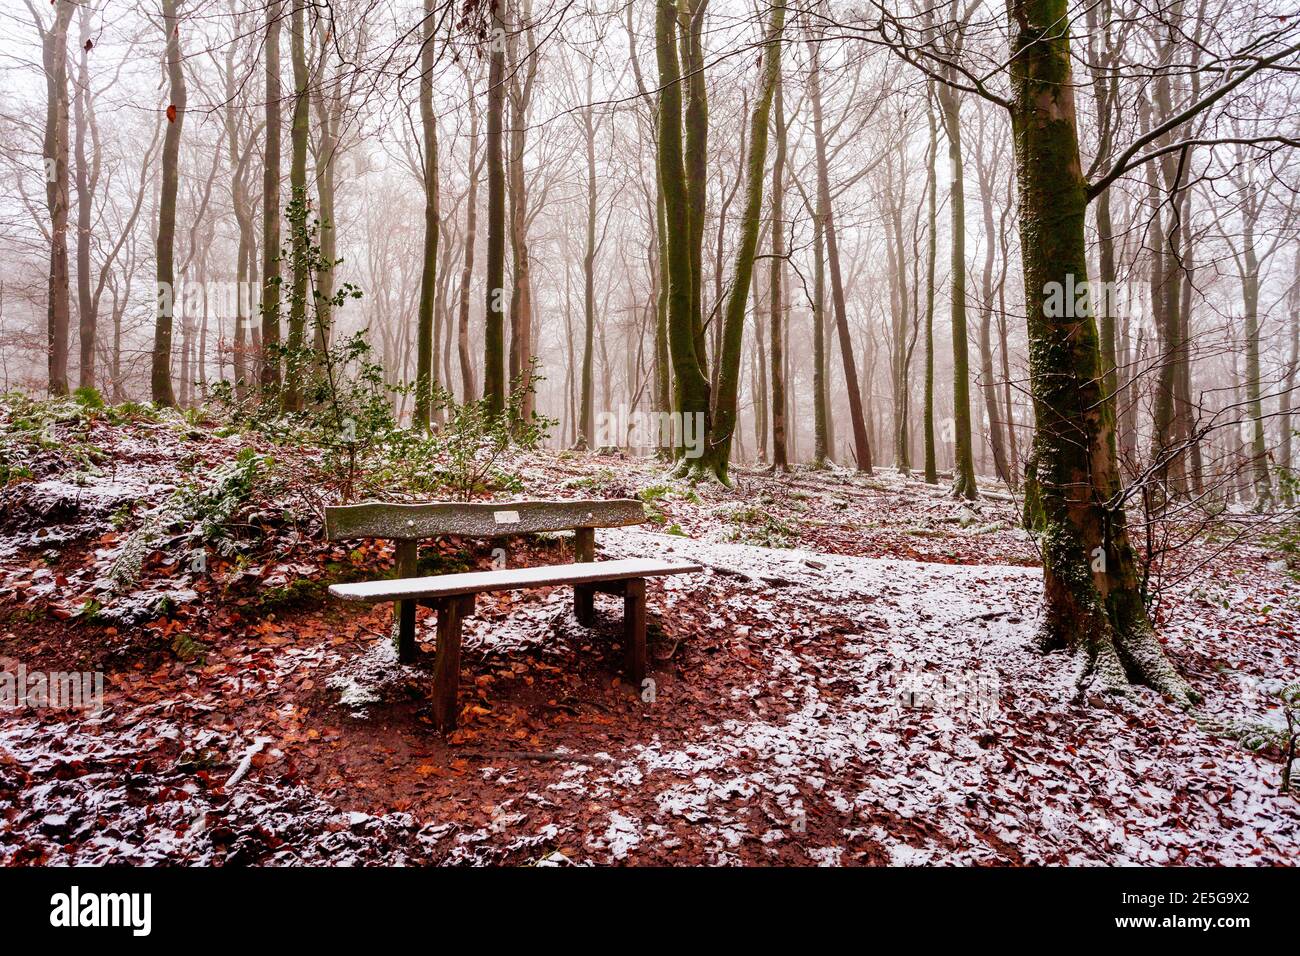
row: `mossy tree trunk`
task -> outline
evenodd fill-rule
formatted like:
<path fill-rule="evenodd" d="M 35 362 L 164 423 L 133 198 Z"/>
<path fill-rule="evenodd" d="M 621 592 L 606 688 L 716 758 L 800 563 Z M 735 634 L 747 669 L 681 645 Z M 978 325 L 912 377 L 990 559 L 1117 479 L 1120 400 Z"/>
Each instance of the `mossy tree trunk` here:
<path fill-rule="evenodd" d="M 290 205 L 291 291 L 289 307 L 288 357 L 283 407 L 290 411 L 301 410 L 303 403 L 301 391 L 301 358 L 305 343 L 306 316 L 309 280 L 308 249 L 308 209 L 306 173 L 309 121 L 308 75 L 305 47 L 305 0 L 294 0 L 291 12 L 291 62 L 294 79 L 294 94 L 291 127 Z"/>
<path fill-rule="evenodd" d="M 420 294 L 417 316 L 417 361 L 413 427 L 427 430 L 432 424 L 433 391 L 437 384 L 434 333 L 434 318 L 437 284 L 437 262 L 440 226 L 437 123 L 433 105 L 433 71 L 435 63 L 434 32 L 436 21 L 436 5 L 434 0 L 424 0 L 419 95 L 419 105 L 423 143 L 424 227 Z"/>
<path fill-rule="evenodd" d="M 1087 276 L 1085 244 L 1086 186 L 1080 164 L 1069 50 L 1069 25 L 1066 0 L 1012 0 L 1008 9 L 1012 34 L 1012 121 L 1019 190 L 1019 216 L 1027 308 L 1031 385 L 1037 423 L 1031 462 L 1033 484 L 1026 502 L 1042 545 L 1046 607 L 1042 636 L 1044 646 L 1068 646 L 1079 656 L 1081 687 L 1094 680 L 1105 689 L 1122 690 L 1131 682 L 1146 684 L 1184 704 L 1196 697 L 1166 657 L 1150 625 L 1141 594 L 1135 557 L 1128 535 L 1117 461 L 1113 403 L 1105 399 L 1099 334 L 1093 316 L 1048 315 L 1045 297 L 1052 284 L 1076 283 Z"/>
<path fill-rule="evenodd" d="M 332 302 L 334 294 L 334 273 L 337 257 L 337 236 L 335 218 L 336 166 L 340 145 L 338 136 L 345 105 L 344 90 L 336 72 L 330 82 L 326 81 L 334 23 L 320 16 L 315 22 L 316 48 L 316 80 L 312 94 L 312 102 L 317 118 L 316 177 L 318 204 L 320 258 L 316 275 L 315 317 L 313 329 L 313 346 L 319 355 L 327 350 L 332 339 Z"/>
<path fill-rule="evenodd" d="M 280 39 L 283 0 L 270 0 L 267 7 L 267 24 L 265 46 L 265 130 L 263 189 L 261 339 L 262 352 L 260 381 L 264 389 L 272 389 L 280 383 L 280 367 L 277 349 L 280 341 L 280 188 L 281 116 Z"/>
<path fill-rule="evenodd" d="M 670 0 L 656 0 L 656 54 L 660 91 L 658 114 L 657 160 L 664 201 L 668 298 L 667 307 L 668 341 L 673 370 L 674 407 L 680 415 L 704 424 L 703 435 L 713 434 L 709 424 L 709 383 L 698 356 L 692 307 L 692 275 L 690 245 L 690 215 L 682 140 L 682 81 L 678 57 L 676 8 Z M 682 472 L 702 475 L 707 470 L 701 460 L 691 461 L 682 459 Z"/>
<path fill-rule="evenodd" d="M 738 421 L 737 408 L 746 301 L 750 296 L 754 262 L 762 223 L 763 185 L 772 104 L 779 79 L 781 50 L 785 15 L 785 5 L 773 4 L 762 53 L 761 85 L 751 113 L 746 168 L 746 190 L 741 222 L 741 236 L 725 312 L 721 355 L 717 358 L 721 364 L 713 430 L 709 434 L 706 468 L 720 480 L 727 484 L 732 444 Z M 779 304 L 774 301 L 768 304 L 772 312 L 770 330 L 775 338 L 780 338 Z M 783 414 L 784 398 L 774 385 L 772 394 L 774 403 L 773 419 Z M 771 296 L 780 299 L 780 277 L 777 273 L 771 280 Z M 783 374 L 778 362 L 774 357 L 771 368 L 774 375 Z M 779 222 L 773 221 L 773 235 L 783 232 Z M 785 451 L 774 448 L 774 464 Z M 774 273 L 780 266 L 782 260 L 773 258 Z M 784 434 L 774 429 L 774 436 L 784 442 Z M 779 348 L 775 339 L 771 348 L 775 356 Z M 781 241 L 774 238 L 774 248 Z"/>
<path fill-rule="evenodd" d="M 653 292 L 655 299 L 654 354 L 654 406 L 656 411 L 667 414 L 672 412 L 672 373 L 668 342 L 668 298 L 667 253 L 664 202 L 658 167 L 656 163 L 654 182 L 655 200 L 654 209 L 655 235 L 653 281 Z M 657 130 L 658 99 L 652 94 L 644 80 L 638 49 L 633 5 L 629 4 L 625 10 L 625 21 L 629 47 L 629 60 L 638 91 L 648 107 L 652 136 Z M 665 426 L 666 419 L 660 417 L 660 433 L 657 438 L 660 457 L 670 457 L 672 453 L 671 429 Z"/>
<path fill-rule="evenodd" d="M 683 119 L 684 127 L 683 165 L 687 191 L 691 277 L 691 311 L 697 362 L 707 373 L 708 363 L 703 314 L 703 245 L 708 187 L 708 105 L 703 46 L 704 24 L 709 0 L 677 0 L 682 81 L 686 96 Z"/>
<path fill-rule="evenodd" d="M 656 169 L 656 232 L 657 257 L 655 280 L 656 285 L 655 336 L 655 388 L 657 410 L 663 413 L 670 413 L 674 410 L 672 393 L 672 369 L 669 348 L 668 325 L 668 288 L 667 243 L 663 194 Z M 671 431 L 658 435 L 660 454 L 671 456 Z"/>
<path fill-rule="evenodd" d="M 953 496 L 972 500 L 978 497 L 974 472 L 969 393 L 969 364 L 967 340 L 964 181 L 959 99 L 956 89 L 946 84 L 940 84 L 938 93 L 947 142 L 950 173 L 951 259 L 950 272 L 950 287 L 954 404 L 952 433 L 954 445 Z"/>

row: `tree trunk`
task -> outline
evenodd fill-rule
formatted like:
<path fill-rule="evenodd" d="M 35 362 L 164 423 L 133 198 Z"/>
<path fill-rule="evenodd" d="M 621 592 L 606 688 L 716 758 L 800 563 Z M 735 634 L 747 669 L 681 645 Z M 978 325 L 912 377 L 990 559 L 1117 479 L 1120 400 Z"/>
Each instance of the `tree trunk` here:
<path fill-rule="evenodd" d="M 68 391 L 67 365 L 69 345 L 70 305 L 67 235 L 69 211 L 69 173 L 68 168 L 69 110 L 67 64 L 67 36 L 75 4 L 66 0 L 56 6 L 53 24 L 46 30 L 33 6 L 29 5 L 42 41 L 42 53 L 47 89 L 47 106 L 43 148 L 47 205 L 51 222 L 51 241 L 47 296 L 48 388 L 51 395 L 65 395 Z"/>
<path fill-rule="evenodd" d="M 674 405 L 683 420 L 695 423 L 696 434 L 712 435 L 709 419 L 709 384 L 698 355 L 692 309 L 692 281 L 689 203 L 682 142 L 682 84 L 677 51 L 675 7 L 671 0 L 656 0 L 656 55 L 660 85 L 660 100 L 658 114 L 658 166 L 664 196 L 668 276 L 668 336 L 674 376 Z M 704 474 L 705 468 L 698 462 L 687 464 L 683 458 L 682 473 Z"/>
<path fill-rule="evenodd" d="M 1111 34 L 1112 10 L 1110 0 L 1104 0 L 1100 5 L 1089 5 L 1085 12 L 1090 41 L 1097 40 L 1096 48 L 1089 44 L 1089 61 L 1095 103 L 1100 127 L 1096 163 L 1109 161 L 1116 117 L 1115 112 L 1118 96 L 1119 71 L 1115 69 L 1119 49 Z M 1117 277 L 1110 195 L 1107 189 L 1097 197 L 1094 215 L 1098 242 L 1100 280 L 1105 291 L 1114 290 Z M 1101 296 L 1100 330 L 1105 392 L 1111 402 L 1116 400 L 1118 383 L 1117 373 L 1116 320 L 1111 295 Z M 1098 13 L 1105 18 L 1099 23 Z"/>
<path fill-rule="evenodd" d="M 166 40 L 166 58 L 169 89 L 168 125 L 165 133 L 162 157 L 162 175 L 157 242 L 157 286 L 160 296 L 160 305 L 156 319 L 151 368 L 151 399 L 159 406 L 170 407 L 176 404 L 170 369 L 172 346 L 173 308 L 178 304 L 175 300 L 174 247 L 177 191 L 179 183 L 179 148 L 186 106 L 186 89 L 182 66 L 176 0 L 163 0 L 163 27 Z"/>
<path fill-rule="evenodd" d="M 788 471 L 786 402 L 785 345 L 786 330 L 783 316 L 782 272 L 785 264 L 784 233 L 784 184 L 786 143 L 785 120 L 778 52 L 772 120 L 776 135 L 772 173 L 771 240 L 772 258 L 770 262 L 769 299 L 773 425 L 772 462 L 774 471 Z"/>
<path fill-rule="evenodd" d="M 432 421 L 433 393 L 438 384 L 435 364 L 434 320 L 437 280 L 437 259 L 440 227 L 437 125 L 433 107 L 433 71 L 435 63 L 434 32 L 436 21 L 436 0 L 424 0 L 419 99 L 423 146 L 424 224 L 421 282 L 417 318 L 417 364 L 413 427 L 428 430 Z"/>
<path fill-rule="evenodd" d="M 990 168 L 985 163 L 985 157 L 980 154 L 977 161 L 982 217 L 985 230 L 985 258 L 982 277 L 982 295 L 979 336 L 981 371 L 981 384 L 989 430 L 989 442 L 997 476 L 1009 487 L 1014 486 L 1003 435 L 1003 413 L 999 407 L 997 382 L 994 371 L 992 343 L 992 331 L 994 307 L 994 273 L 996 233 L 993 212 L 992 194 L 996 163 Z M 982 153 L 984 142 L 982 127 L 977 149 Z"/>
<path fill-rule="evenodd" d="M 529 109 L 538 62 L 537 51 L 533 48 L 531 0 L 523 0 L 520 29 L 527 37 L 526 64 L 521 64 L 516 53 L 518 34 L 512 35 L 507 49 L 510 80 L 511 123 L 509 157 L 509 211 L 513 268 L 513 284 L 511 302 L 510 374 L 512 383 L 518 378 L 524 385 L 519 417 L 522 423 L 532 418 L 534 403 L 531 381 L 533 357 L 533 302 L 530 255 L 527 231 L 530 216 L 524 166 Z"/>
<path fill-rule="evenodd" d="M 239 135 L 239 114 L 236 108 L 237 82 L 234 63 L 235 47 L 234 42 L 228 47 L 225 59 L 225 118 L 231 176 L 231 199 L 238 230 L 236 266 L 235 326 L 233 336 L 232 353 L 235 394 L 240 401 L 246 397 L 249 375 L 247 364 L 248 348 L 248 324 L 250 317 L 250 258 L 252 254 L 253 234 L 252 210 L 248 208 L 244 174 L 252 151 L 249 144 L 244 145 L 242 156 Z"/>
<path fill-rule="evenodd" d="M 1180 245 L 1183 232 L 1181 224 L 1182 203 L 1180 195 L 1185 177 L 1185 151 L 1182 157 L 1175 153 L 1168 153 L 1150 167 L 1149 184 L 1153 212 L 1154 256 L 1159 261 L 1153 265 L 1153 310 L 1161 345 L 1161 358 L 1157 378 L 1153 428 L 1154 435 L 1153 460 L 1157 465 L 1155 473 L 1162 483 L 1162 497 L 1184 497 L 1187 491 L 1186 456 L 1179 432 L 1180 417 L 1178 396 L 1182 367 L 1189 362 L 1189 342 L 1185 339 L 1180 315 L 1182 271 L 1183 266 Z M 1168 69 L 1161 69 L 1157 73 L 1153 87 L 1154 112 L 1149 119 L 1154 126 L 1174 115 Z M 1171 36 L 1161 42 L 1161 62 L 1166 65 L 1172 61 L 1175 45 Z M 1161 197 L 1153 184 L 1158 169 L 1168 198 Z M 1161 222 L 1166 205 L 1171 210 L 1168 224 Z M 1158 140 L 1160 145 L 1170 144 L 1172 133 Z"/>
<path fill-rule="evenodd" d="M 487 134 L 486 138 L 488 185 L 488 202 L 485 329 L 484 342 L 484 395 L 489 411 L 500 415 L 505 409 L 504 297 L 505 223 L 505 175 L 502 151 L 503 121 L 506 87 L 504 64 L 506 33 L 501 14 L 501 4 L 492 7 L 489 67 Z"/>
<path fill-rule="evenodd" d="M 746 177 L 746 198 L 741 223 L 741 235 L 724 321 L 719 386 L 705 467 L 727 485 L 733 436 L 738 422 L 737 410 L 746 300 L 749 296 L 761 224 L 764 173 L 772 104 L 779 81 L 785 6 L 773 5 L 764 43 L 760 92 L 755 98 L 750 124 Z M 774 377 L 772 413 L 774 445 L 773 460 L 775 467 L 784 467 L 784 392 L 778 381 L 783 372 L 780 357 L 780 259 L 774 258 L 770 289 L 771 372 Z M 774 255 L 781 245 L 781 210 L 774 204 L 772 229 Z M 778 142 L 783 138 L 783 118 L 778 117 Z M 782 172 L 780 158 L 774 164 L 774 180 Z"/>
<path fill-rule="evenodd" d="M 589 61 L 586 82 L 586 94 L 587 104 L 581 113 L 585 138 L 586 184 L 586 211 L 583 268 L 584 282 L 584 323 L 578 448 L 590 450 L 595 448 L 594 419 L 594 345 L 595 323 L 595 277 L 597 193 L 595 151 L 595 136 L 593 94 L 594 61 Z"/>
<path fill-rule="evenodd" d="M 1045 646 L 1064 645 L 1075 651 L 1081 664 L 1080 687 L 1094 677 L 1105 689 L 1121 690 L 1131 681 L 1145 683 L 1185 704 L 1196 697 L 1166 658 L 1147 617 L 1127 528 L 1117 461 L 1113 407 L 1103 397 L 1101 348 L 1095 320 L 1087 309 L 1083 316 L 1049 315 L 1043 295 L 1087 275 L 1085 244 L 1086 187 L 1080 166 L 1070 58 L 1066 0 L 1011 0 L 1008 11 L 1012 36 L 1012 126 L 1016 153 L 1024 285 L 1031 302 L 1027 312 L 1031 383 L 1036 423 L 1027 511 L 1042 543 L 1046 606 L 1042 637 Z"/>
<path fill-rule="evenodd" d="M 660 431 L 657 437 L 658 455 L 667 457 L 672 455 L 671 429 L 667 427 L 666 415 L 672 412 L 672 372 L 669 354 L 667 322 L 668 306 L 667 246 L 663 192 L 659 176 L 659 165 L 655 164 L 655 257 L 653 275 L 655 303 L 654 355 L 654 404 L 656 411 L 662 413 L 659 419 Z M 637 35 L 633 20 L 633 6 L 628 4 L 625 11 L 627 33 L 629 45 L 629 59 L 638 90 L 649 107 L 651 126 L 657 130 L 657 104 L 644 81 L 637 48 Z"/>
<path fill-rule="evenodd" d="M 326 352 L 331 341 L 332 312 L 334 293 L 334 272 L 337 261 L 337 238 L 335 218 L 335 172 L 339 149 L 338 128 L 343 106 L 342 101 L 328 103 L 325 96 L 325 63 L 329 55 L 332 24 L 327 28 L 323 21 L 317 24 L 319 58 L 317 68 L 320 79 L 314 91 L 313 102 L 316 108 L 318 132 L 317 181 L 320 258 L 317 269 L 313 345 L 318 353 Z M 341 97 L 341 90 L 336 81 L 332 84 L 335 97 Z"/>
<path fill-rule="evenodd" d="M 826 373 L 825 308 L 825 260 L 823 223 L 820 217 L 814 215 L 813 249 L 814 253 L 813 356 L 814 450 L 813 463 L 816 468 L 825 467 L 829 459 L 828 404 Z"/>
<path fill-rule="evenodd" d="M 658 412 L 667 414 L 673 412 L 672 383 L 672 371 L 668 340 L 668 266 L 667 243 L 663 194 L 656 164 L 656 235 L 657 257 L 656 267 L 655 366 L 656 404 Z M 660 454 L 671 454 L 671 433 L 658 435 Z"/>
<path fill-rule="evenodd" d="M 959 103 L 956 90 L 946 84 L 941 84 L 938 89 L 942 117 L 947 138 L 951 180 L 950 203 L 951 231 L 951 286 L 950 290 L 954 386 L 953 436 L 954 442 L 953 496 L 974 500 L 977 496 L 972 451 L 969 393 L 969 369 L 966 312 L 964 182 Z"/>
<path fill-rule="evenodd" d="M 684 114 L 684 146 L 683 165 L 687 194 L 691 280 L 691 309 L 697 362 L 707 375 L 708 364 L 703 319 L 703 244 L 708 186 L 708 109 L 702 37 L 708 0 L 678 0 L 678 10 L 682 67 L 684 74 L 681 79 L 687 95 Z"/>
<path fill-rule="evenodd" d="M 88 162 L 86 148 L 87 131 L 93 124 L 94 104 L 90 84 L 88 44 L 91 40 L 91 7 L 83 4 L 79 10 L 80 44 L 77 90 L 75 101 L 75 151 L 78 203 L 77 270 L 80 360 L 79 367 L 79 386 L 92 389 L 96 385 L 95 356 L 97 324 L 96 305 L 92 297 L 90 256 L 92 201 L 98 178 L 99 161 L 98 138 L 95 137 L 93 170 Z"/>
<path fill-rule="evenodd" d="M 1272 503 L 1271 480 L 1268 466 L 1261 395 L 1260 337 L 1258 308 L 1259 296 L 1259 263 L 1254 238 L 1255 222 L 1250 212 L 1259 207 L 1252 201 L 1243 218 L 1243 263 L 1242 288 L 1245 346 L 1245 380 L 1247 409 L 1251 422 L 1250 458 L 1256 509 L 1266 509 Z"/>
<path fill-rule="evenodd" d="M 810 66 L 808 76 L 809 95 L 813 109 L 818 188 L 817 211 L 825 238 L 827 259 L 831 279 L 832 297 L 854 438 L 854 446 L 857 470 L 872 474 L 872 457 L 849 328 L 829 184 L 829 168 L 823 122 L 820 82 L 820 56 L 818 39 L 809 36 Z"/>
<path fill-rule="evenodd" d="M 1184 276 L 1181 286 L 1181 302 L 1179 310 L 1182 340 L 1188 344 L 1178 365 L 1176 419 L 1179 440 L 1187 445 L 1186 470 L 1192 493 L 1199 497 L 1204 491 L 1201 441 L 1194 433 L 1193 409 L 1191 397 L 1191 338 L 1190 321 L 1195 264 L 1195 238 L 1191 227 L 1192 204 L 1193 192 L 1189 189 L 1183 194 L 1183 211 L 1181 218 L 1183 235 L 1181 260 Z"/>
<path fill-rule="evenodd" d="M 763 324 L 755 321 L 754 334 L 756 357 L 752 379 L 753 393 L 755 397 L 755 416 L 756 464 L 766 464 L 768 459 L 768 445 L 769 393 L 767 370 L 768 354 Z M 750 299 L 755 316 L 760 315 L 761 303 L 759 276 L 755 271 L 751 278 Z"/>
<path fill-rule="evenodd" d="M 1300 371 L 1300 247 L 1297 247 L 1292 275 L 1295 276 L 1287 294 L 1287 310 L 1289 314 L 1289 357 L 1285 369 L 1279 409 L 1281 436 L 1278 459 L 1279 468 L 1286 479 L 1281 483 L 1282 499 L 1288 507 L 1294 503 L 1296 481 L 1293 446 L 1293 434 L 1295 427 L 1292 416 L 1295 405 L 1294 395 L 1297 385 L 1297 375 Z"/>
<path fill-rule="evenodd" d="M 306 166 L 309 129 L 309 97 L 305 44 L 305 0 L 293 0 L 291 15 L 291 60 L 294 79 L 294 101 L 291 124 L 291 149 L 289 225 L 291 233 L 292 268 L 286 385 L 283 406 L 286 411 L 301 411 L 303 402 L 301 389 L 309 277 L 309 250 Z"/>
<path fill-rule="evenodd" d="M 281 121 L 280 34 L 284 0 L 269 0 L 267 8 L 267 31 L 265 49 L 265 132 L 263 194 L 261 340 L 261 384 L 265 390 L 274 390 L 281 382 L 279 346 L 280 340 L 280 181 Z"/>
<path fill-rule="evenodd" d="M 894 464 L 899 473 L 905 475 L 910 472 L 908 444 L 907 317 L 907 288 L 905 243 L 902 222 L 902 209 L 906 202 L 906 180 L 905 149 L 901 141 L 896 149 L 898 161 L 897 170 L 901 183 L 896 185 L 893 176 L 896 169 L 892 163 L 887 166 L 887 222 L 885 242 L 890 305 L 890 378 L 892 413 Z"/>
<path fill-rule="evenodd" d="M 937 185 L 935 167 L 937 159 L 937 127 L 932 94 L 927 97 L 927 112 L 929 135 L 927 159 L 927 210 L 928 228 L 927 251 L 927 280 L 925 314 L 924 431 L 924 481 L 929 484 L 938 484 L 934 424 L 934 353 L 933 330 L 936 278 L 937 244 Z"/>
<path fill-rule="evenodd" d="M 469 322 L 470 304 L 477 231 L 477 199 L 479 176 L 479 114 L 472 75 L 466 70 L 468 92 L 469 130 L 468 185 L 464 259 L 459 290 L 457 334 L 457 345 L 462 381 L 462 400 L 469 403 L 477 393 L 470 345 Z"/>

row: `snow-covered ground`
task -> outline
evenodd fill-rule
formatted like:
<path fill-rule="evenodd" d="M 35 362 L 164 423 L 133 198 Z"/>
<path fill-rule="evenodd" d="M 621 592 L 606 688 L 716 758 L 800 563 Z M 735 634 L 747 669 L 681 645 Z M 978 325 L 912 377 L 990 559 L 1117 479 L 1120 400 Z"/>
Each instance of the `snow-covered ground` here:
<path fill-rule="evenodd" d="M 609 555 L 644 554 L 684 557 L 758 582 L 777 581 L 783 616 L 804 622 L 792 629 L 749 625 L 768 667 L 731 694 L 756 699 L 780 695 L 797 708 L 779 719 L 734 720 L 703 728 L 687 744 L 635 746 L 617 771 L 592 766 L 579 775 L 589 798 L 616 805 L 627 786 L 654 789 L 656 812 L 637 819 L 625 810 L 610 811 L 619 836 L 605 848 L 616 858 L 629 841 L 653 838 L 672 817 L 696 827 L 713 862 L 733 860 L 740 841 L 755 838 L 770 849 L 785 841 L 803 842 L 811 859 L 843 863 L 852 852 L 897 863 L 991 863 L 1010 859 L 1030 863 L 1240 863 L 1293 860 L 1300 847 L 1300 803 L 1277 794 L 1278 768 L 1198 730 L 1195 721 L 1143 691 L 1136 701 L 1076 702 L 1070 662 L 1064 655 L 1039 656 L 1031 646 L 1041 588 L 1038 570 L 1017 567 L 936 565 L 716 544 L 626 530 L 610 537 Z M 763 584 L 744 584 L 713 610 L 716 626 L 730 629 L 742 615 L 766 617 L 776 596 Z M 819 623 L 820 611 L 832 608 L 855 626 L 833 633 Z M 682 578 L 665 585 L 670 600 L 682 600 L 692 583 Z M 592 835 L 587 846 L 602 847 L 602 836 Z"/>
<path fill-rule="evenodd" d="M 165 550 L 150 556 L 137 592 L 114 598 L 127 604 L 167 592 L 170 610 L 89 621 L 81 612 L 141 513 L 194 470 L 231 458 L 239 438 L 189 435 L 182 447 L 166 427 L 97 425 L 92 438 L 121 453 L 97 474 L 51 459 L 6 493 L 8 531 L 0 539 L 0 664 L 107 670 L 105 713 L 0 711 L 0 863 L 363 863 L 1208 864 L 1290 864 L 1300 856 L 1300 801 L 1278 794 L 1280 762 L 1241 746 L 1242 727 L 1278 725 L 1275 690 L 1300 676 L 1300 582 L 1263 542 L 1249 540 L 1218 550 L 1196 541 L 1177 557 L 1195 571 L 1161 594 L 1158 626 L 1171 658 L 1205 700 L 1189 714 L 1138 688 L 1128 699 L 1077 693 L 1071 659 L 1034 649 L 1042 586 L 1031 540 L 1017 527 L 1015 502 L 998 495 L 969 505 L 905 476 L 804 471 L 780 477 L 739 470 L 736 490 L 671 483 L 648 461 L 539 453 L 514 463 L 530 497 L 644 497 L 653 523 L 598 534 L 600 557 L 675 557 L 700 563 L 706 571 L 651 583 L 651 683 L 633 691 L 619 681 L 620 602 L 600 595 L 596 630 L 577 625 L 568 588 L 483 596 L 464 633 L 461 730 L 445 740 L 430 728 L 428 707 L 433 620 L 421 619 L 422 661 L 400 667 L 384 643 L 391 612 L 340 606 L 321 597 L 325 575 L 345 566 L 362 577 L 381 574 L 390 557 L 383 547 L 344 549 L 322 543 L 309 525 L 266 526 L 261 550 L 198 571 Z M 512 542 L 511 564 L 567 560 L 563 541 Z M 447 556 L 486 567 L 488 552 L 453 542 Z M 266 601 L 303 581 L 317 585 L 288 604 Z"/>

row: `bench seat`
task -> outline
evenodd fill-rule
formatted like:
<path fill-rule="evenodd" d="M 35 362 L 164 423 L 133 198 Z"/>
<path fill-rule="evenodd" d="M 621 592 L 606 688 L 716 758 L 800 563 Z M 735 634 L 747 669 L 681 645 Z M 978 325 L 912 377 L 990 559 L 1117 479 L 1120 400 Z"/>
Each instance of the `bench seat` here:
<path fill-rule="evenodd" d="M 703 569 L 698 565 L 651 559 L 623 559 L 618 560 L 459 573 L 331 585 L 328 593 L 339 599 L 370 603 L 438 598 L 469 594 L 561 585 L 581 585 L 627 579 L 697 572 Z"/>

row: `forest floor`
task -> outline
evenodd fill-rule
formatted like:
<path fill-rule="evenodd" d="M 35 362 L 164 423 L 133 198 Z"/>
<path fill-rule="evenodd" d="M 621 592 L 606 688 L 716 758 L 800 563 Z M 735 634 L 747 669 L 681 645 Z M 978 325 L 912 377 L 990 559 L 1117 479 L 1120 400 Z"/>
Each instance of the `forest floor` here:
<path fill-rule="evenodd" d="M 237 512 L 242 544 L 197 566 L 173 537 L 151 540 L 129 592 L 104 584 L 150 511 L 196 475 L 230 462 L 249 439 L 206 422 L 93 419 L 47 423 L 0 496 L 0 671 L 104 671 L 104 710 L 0 709 L 0 863 L 369 864 L 1293 864 L 1300 856 L 1300 799 L 1278 794 L 1282 763 L 1275 749 L 1246 746 L 1280 720 L 1273 692 L 1300 674 L 1300 579 L 1274 543 L 1212 530 L 1178 551 L 1167 568 L 1157 618 L 1167 651 L 1205 702 L 1189 714 L 1140 689 L 1129 698 L 1076 694 L 1070 658 L 1033 649 L 1042 588 L 1035 550 L 1008 495 L 966 504 L 900 475 L 801 470 L 785 477 L 742 470 L 734 490 L 666 482 L 656 461 L 538 453 L 511 462 L 525 497 L 643 497 L 651 524 L 597 533 L 598 557 L 665 556 L 694 560 L 706 571 L 650 582 L 652 695 L 637 695 L 618 678 L 621 603 L 599 596 L 596 629 L 576 624 L 569 588 L 483 595 L 465 629 L 460 729 L 445 738 L 431 728 L 432 619 L 420 618 L 421 661 L 402 667 L 389 649 L 390 608 L 359 609 L 327 598 L 326 584 L 391 573 L 388 545 L 331 546 L 311 519 L 291 520 L 275 498 L 258 498 Z M 490 567 L 491 543 L 447 540 L 425 549 L 427 567 Z M 572 560 L 568 537 L 510 541 L 511 566 Z M 0 435 L 16 433 L 13 413 L 0 413 Z"/>

